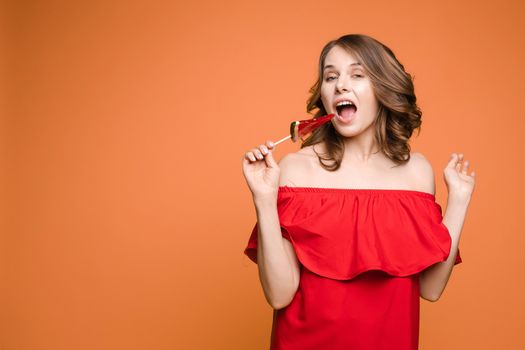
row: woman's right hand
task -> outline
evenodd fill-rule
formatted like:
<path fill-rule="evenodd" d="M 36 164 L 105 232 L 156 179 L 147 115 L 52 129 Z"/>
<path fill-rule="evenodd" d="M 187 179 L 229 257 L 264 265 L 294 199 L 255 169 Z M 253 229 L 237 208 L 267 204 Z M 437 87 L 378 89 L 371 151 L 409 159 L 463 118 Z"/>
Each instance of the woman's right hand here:
<path fill-rule="evenodd" d="M 280 169 L 278 165 L 275 161 L 272 153 L 275 147 L 272 141 L 268 140 L 265 145 L 262 144 L 248 151 L 244 154 L 242 163 L 244 176 L 251 191 L 254 199 L 276 199 L 278 191 L 279 183 Z"/>

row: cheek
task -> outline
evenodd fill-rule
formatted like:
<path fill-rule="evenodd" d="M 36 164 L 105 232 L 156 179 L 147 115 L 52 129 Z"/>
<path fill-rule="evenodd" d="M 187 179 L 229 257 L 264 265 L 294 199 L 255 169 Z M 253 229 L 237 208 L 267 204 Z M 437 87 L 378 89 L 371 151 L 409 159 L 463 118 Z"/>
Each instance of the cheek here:
<path fill-rule="evenodd" d="M 325 110 L 327 108 L 329 103 L 328 103 L 329 101 L 327 97 L 326 98 L 326 94 L 322 91 L 321 92 L 321 100 L 324 106 L 325 106 Z"/>
<path fill-rule="evenodd" d="M 325 98 L 327 95 L 327 89 L 325 87 L 321 87 L 320 91 L 321 97 L 324 101 L 325 99 Z"/>
<path fill-rule="evenodd" d="M 331 95 L 327 88 L 321 88 L 321 101 L 323 101 L 323 106 L 324 104 L 327 108 L 330 101 L 329 95 L 330 97 Z"/>
<path fill-rule="evenodd" d="M 370 85 L 368 84 L 362 84 L 364 85 L 359 85 L 354 88 L 355 93 L 359 95 L 361 100 L 367 103 L 368 104 L 373 104 L 375 100 L 375 96 L 373 91 Z"/>

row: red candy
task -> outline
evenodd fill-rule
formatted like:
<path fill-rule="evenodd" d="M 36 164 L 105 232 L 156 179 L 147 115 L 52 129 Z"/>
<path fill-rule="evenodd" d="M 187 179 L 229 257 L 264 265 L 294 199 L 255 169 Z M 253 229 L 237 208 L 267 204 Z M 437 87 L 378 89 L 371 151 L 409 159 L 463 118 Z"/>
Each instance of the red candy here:
<path fill-rule="evenodd" d="M 290 128 L 290 135 L 293 142 L 296 142 L 300 137 L 303 142 L 305 136 L 313 131 L 320 126 L 329 121 L 336 115 L 334 114 L 328 114 L 328 115 L 306 120 L 295 121 L 291 123 Z"/>

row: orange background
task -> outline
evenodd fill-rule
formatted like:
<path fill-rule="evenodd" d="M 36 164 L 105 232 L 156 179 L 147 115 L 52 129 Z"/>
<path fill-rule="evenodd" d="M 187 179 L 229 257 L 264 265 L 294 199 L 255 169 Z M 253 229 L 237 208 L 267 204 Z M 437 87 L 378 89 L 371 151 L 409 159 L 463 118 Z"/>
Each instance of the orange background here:
<path fill-rule="evenodd" d="M 421 300 L 421 349 L 525 349 L 523 314 L 525 310 L 523 202 L 525 195 L 523 180 L 524 80 L 524 6 L 522 1 L 395 1 L 331 1 L 221 1 L 187 2 L 161 1 L 8 1 L 0 15 L 2 45 L 0 105 L 2 109 L 1 198 L 1 273 L 0 350 L 39 349 L 268 349 L 272 311 L 265 301 L 254 264 L 242 253 L 256 218 L 249 191 L 241 171 L 242 153 L 267 139 L 278 140 L 286 135 L 290 121 L 308 116 L 305 112 L 308 90 L 315 80 L 318 56 L 324 43 L 348 33 L 366 33 L 388 45 L 415 78 L 416 94 L 424 114 L 421 134 L 412 138 L 412 151 L 423 153 L 435 167 L 438 203 L 447 204 L 442 171 L 452 152 L 464 152 L 478 180 L 460 242 L 463 263 L 456 267 L 444 294 L 436 304 Z M 300 147 L 288 140 L 274 152 L 277 159 Z"/>

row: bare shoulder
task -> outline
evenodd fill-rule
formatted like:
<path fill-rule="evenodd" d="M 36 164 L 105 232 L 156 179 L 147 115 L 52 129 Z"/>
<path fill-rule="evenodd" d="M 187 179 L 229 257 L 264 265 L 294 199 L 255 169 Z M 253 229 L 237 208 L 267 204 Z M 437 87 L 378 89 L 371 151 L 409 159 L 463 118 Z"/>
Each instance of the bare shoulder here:
<path fill-rule="evenodd" d="M 411 167 L 414 167 L 421 170 L 428 170 L 426 171 L 432 170 L 432 166 L 428 160 L 422 153 L 418 152 L 414 152 L 410 153 L 410 159 L 409 163 Z"/>
<path fill-rule="evenodd" d="M 410 154 L 410 159 L 407 165 L 407 170 L 410 174 L 411 181 L 415 190 L 426 192 L 433 194 L 435 194 L 435 183 L 434 172 L 431 164 L 428 160 L 422 153 L 418 152 L 414 152 Z"/>
<path fill-rule="evenodd" d="M 280 168 L 280 179 L 279 186 L 297 186 L 304 183 L 304 179 L 312 168 L 312 162 L 317 159 L 317 157 L 312 146 L 307 146 L 297 151 L 288 153 L 279 160 L 278 164 Z"/>

